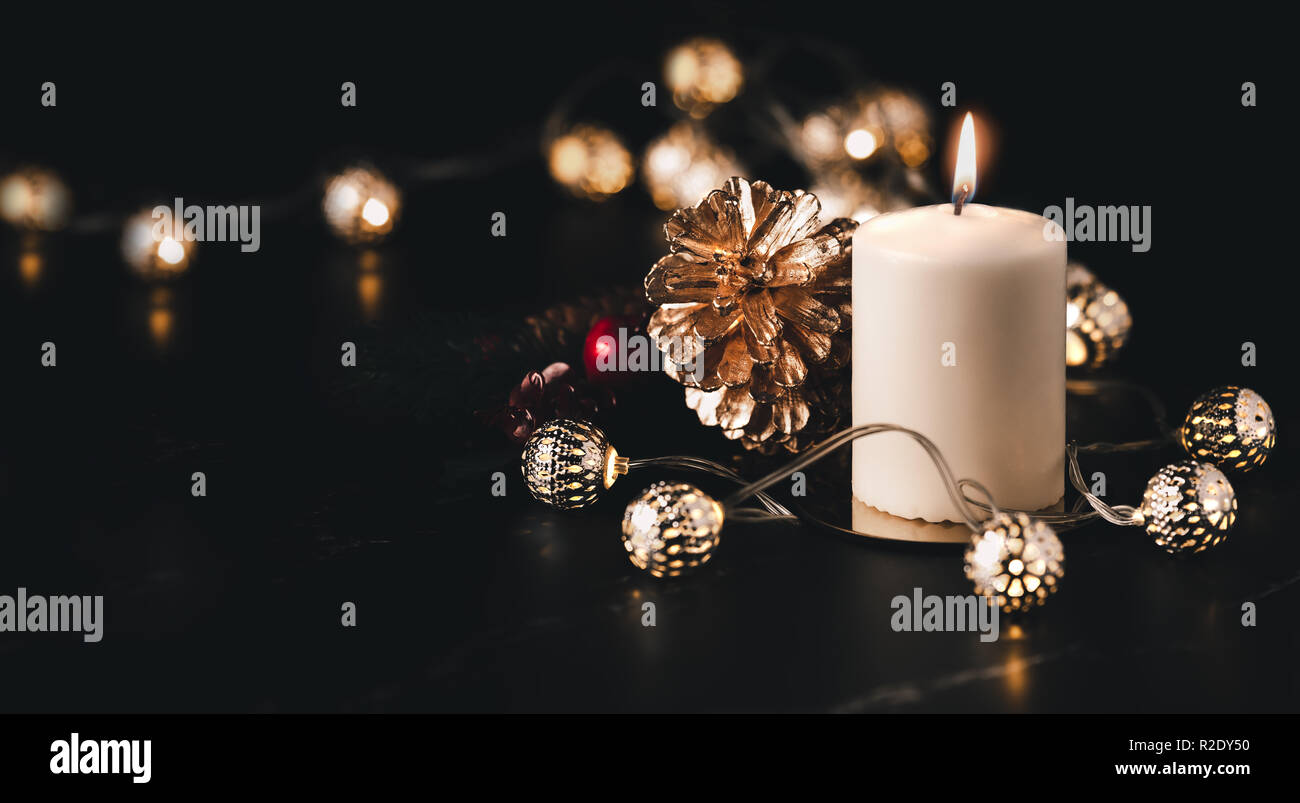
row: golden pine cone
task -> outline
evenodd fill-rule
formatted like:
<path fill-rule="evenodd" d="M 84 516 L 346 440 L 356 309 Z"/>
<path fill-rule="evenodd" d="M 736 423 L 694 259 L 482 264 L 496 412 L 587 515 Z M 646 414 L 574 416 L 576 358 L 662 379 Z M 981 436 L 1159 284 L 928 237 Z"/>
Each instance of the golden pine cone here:
<path fill-rule="evenodd" d="M 651 317 L 647 331 L 667 357 L 666 372 L 686 387 L 686 401 L 706 426 L 719 426 L 726 437 L 769 452 L 774 443 L 796 452 L 808 439 L 805 429 L 834 396 L 817 391 L 820 379 L 847 363 L 849 351 L 851 242 L 857 223 L 845 217 L 820 226 L 820 203 L 812 193 L 777 191 L 765 183 L 733 178 L 694 207 L 678 209 L 664 226 L 672 251 L 657 262 L 645 279 L 646 298 L 660 307 Z"/>

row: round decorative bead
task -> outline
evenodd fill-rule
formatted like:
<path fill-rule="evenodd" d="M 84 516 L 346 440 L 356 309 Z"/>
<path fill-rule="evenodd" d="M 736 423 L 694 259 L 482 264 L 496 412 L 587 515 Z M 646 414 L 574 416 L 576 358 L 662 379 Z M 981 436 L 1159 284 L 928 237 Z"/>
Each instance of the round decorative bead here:
<path fill-rule="evenodd" d="M 1133 323 L 1126 303 L 1116 292 L 1099 281 L 1087 268 L 1072 262 L 1067 268 L 1066 281 L 1066 361 L 1068 366 L 1096 368 L 1112 358 L 1123 346 Z"/>
<path fill-rule="evenodd" d="M 1190 407 L 1180 433 L 1180 441 L 1190 456 L 1198 460 L 1210 461 L 1224 468 L 1247 472 L 1263 464 L 1274 447 L 1276 439 L 1276 425 L 1271 409 L 1261 396 L 1251 389 L 1234 386 L 1224 386 L 1210 391 L 1197 398 Z"/>
<path fill-rule="evenodd" d="M 724 520 L 723 508 L 718 502 L 692 484 L 660 482 L 648 488 L 626 508 L 622 525 L 622 541 L 632 563 L 656 577 L 677 576 L 709 561 L 720 540 L 720 533 Z"/>
<path fill-rule="evenodd" d="M 573 509 L 583 507 L 595 501 L 600 492 L 611 486 L 619 474 L 627 473 L 628 459 L 619 456 L 602 431 L 590 423 L 558 418 L 536 430 L 525 445 L 522 455 L 522 472 L 529 491 L 536 499 L 559 509 Z"/>
<path fill-rule="evenodd" d="M 1221 471 L 1211 464 L 1187 460 L 1165 466 L 1149 480 L 1140 510 L 1147 531 L 1157 545 L 1172 554 L 1199 552 L 1222 542 L 1235 521 L 1237 505 L 1233 488 Z"/>
<path fill-rule="evenodd" d="M 976 593 L 994 599 L 1002 610 L 1008 612 L 1024 610 L 1043 603 L 1058 587 L 1064 572 L 1064 549 L 1053 528 L 1022 513 L 999 513 L 981 526 L 980 532 L 973 534 L 965 555 L 965 574 L 974 584 Z"/>

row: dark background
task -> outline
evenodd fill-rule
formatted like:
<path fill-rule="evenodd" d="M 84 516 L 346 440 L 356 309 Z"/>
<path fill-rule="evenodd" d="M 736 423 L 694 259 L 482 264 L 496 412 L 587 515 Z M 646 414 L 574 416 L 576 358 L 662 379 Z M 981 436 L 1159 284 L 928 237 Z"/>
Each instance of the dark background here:
<path fill-rule="evenodd" d="M 385 16 L 386 30 L 241 38 L 91 52 L 30 40 L 0 81 L 0 165 L 45 164 L 64 175 L 80 213 L 128 213 L 182 195 L 189 203 L 289 203 L 285 217 L 264 220 L 260 253 L 209 243 L 166 300 L 125 273 L 114 231 L 44 240 L 40 281 L 29 288 L 18 274 L 19 234 L 0 231 L 0 594 L 105 594 L 105 641 L 90 646 L 67 634 L 0 634 L 0 711 L 1296 711 L 1296 621 L 1300 559 L 1290 507 L 1296 476 L 1288 428 L 1294 408 L 1290 226 L 1294 145 L 1278 52 L 1251 30 L 1148 25 L 1087 35 L 1062 18 L 982 19 L 983 24 L 816 9 L 702 6 L 632 10 L 554 8 L 417 30 Z M 977 200 L 1035 210 L 1065 201 L 1153 206 L 1153 250 L 1134 255 L 1125 244 L 1072 244 L 1069 252 L 1123 294 L 1136 318 L 1131 343 L 1109 374 L 1151 386 L 1178 419 L 1195 394 L 1226 383 L 1248 384 L 1273 404 L 1281 446 L 1264 470 L 1234 481 L 1242 510 L 1228 543 L 1191 561 L 1168 560 L 1139 531 L 1096 525 L 1065 535 L 1069 570 L 1062 593 L 994 645 L 967 634 L 893 634 L 888 599 L 917 585 L 934 594 L 968 593 L 958 549 L 844 543 L 798 526 L 730 526 L 718 559 L 695 577 L 658 583 L 627 563 L 616 532 L 624 503 L 654 476 L 626 477 L 593 509 L 560 515 L 530 501 L 517 480 L 517 447 L 472 415 L 503 400 L 530 364 L 473 351 L 477 338 L 516 331 L 525 315 L 576 297 L 638 282 L 663 249 L 660 214 L 639 184 L 601 206 L 571 199 L 549 180 L 540 153 L 540 125 L 560 97 L 585 75 L 598 78 L 572 116 L 610 125 L 637 151 L 675 119 L 662 84 L 658 109 L 640 107 L 640 83 L 657 79 L 666 48 L 699 33 L 723 36 L 744 60 L 773 59 L 768 78 L 708 121 L 759 177 L 792 189 L 808 176 L 758 135 L 751 113 L 762 96 L 806 111 L 852 87 L 822 54 L 846 51 L 865 77 L 913 90 L 929 103 L 941 147 L 960 114 L 937 106 L 940 83 L 956 81 L 960 110 L 974 109 L 997 135 Z M 381 250 L 379 303 L 367 312 L 359 298 L 358 254 L 329 236 L 311 190 L 328 170 L 362 156 L 398 176 L 427 161 L 490 165 L 464 178 L 409 187 L 399 231 Z M 726 441 L 699 426 L 669 379 L 655 376 L 625 396 L 606 428 L 622 453 L 730 455 Z M 1114 500 L 1132 501 L 1173 451 L 1104 461 Z M 1076 410 L 1080 439 L 1142 436 L 1144 410 Z M 342 340 L 361 345 L 358 369 L 338 366 Z M 359 84 L 359 108 L 338 106 L 341 81 Z M 58 82 L 58 108 L 39 107 L 41 81 Z M 507 212 L 509 237 L 489 237 L 491 212 Z M 339 627 L 342 601 L 358 604 L 358 628 Z M 58 368 L 40 367 L 40 343 L 57 342 Z M 208 497 L 190 498 L 191 472 L 207 472 Z M 658 628 L 641 628 L 641 602 L 658 603 Z M 1259 603 L 1259 626 L 1241 627 L 1240 605 Z M 1259 85 L 1259 107 L 1241 107 L 1240 84 Z M 150 333 L 160 305 L 171 315 L 166 339 Z M 510 495 L 492 498 L 489 476 L 503 469 Z M 1240 347 L 1255 341 L 1260 365 L 1241 367 Z M 927 166 L 934 185 L 947 186 L 942 157 Z"/>

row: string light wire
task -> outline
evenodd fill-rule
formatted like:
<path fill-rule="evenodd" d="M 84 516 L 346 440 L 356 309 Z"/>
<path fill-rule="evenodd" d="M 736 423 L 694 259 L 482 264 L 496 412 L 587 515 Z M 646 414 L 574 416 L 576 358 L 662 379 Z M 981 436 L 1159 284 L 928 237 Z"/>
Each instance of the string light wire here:
<path fill-rule="evenodd" d="M 743 484 L 744 479 L 737 473 L 715 462 L 701 458 L 686 456 L 663 456 L 665 457 L 647 458 L 630 460 L 628 464 L 629 470 L 643 467 L 654 466 L 683 469 L 708 473 Z M 765 492 L 757 491 L 753 495 L 768 512 L 751 519 L 761 521 L 773 519 L 798 519 L 791 511 Z M 759 511 L 745 511 L 745 513 L 759 513 Z"/>
<path fill-rule="evenodd" d="M 948 494 L 967 526 L 979 533 L 983 522 L 1002 513 L 1024 513 L 1060 529 L 1070 529 L 1099 518 L 1120 526 L 1138 526 L 1145 522 L 1138 508 L 1126 505 L 1111 506 L 1092 493 L 1084 480 L 1078 457 L 1081 453 L 1090 455 L 1128 453 L 1164 447 L 1173 442 L 1175 433 L 1168 425 L 1165 406 L 1152 391 L 1142 386 L 1122 380 L 1070 380 L 1067 389 L 1077 395 L 1093 395 L 1108 390 L 1124 390 L 1138 393 L 1150 408 L 1160 436 L 1121 443 L 1098 442 L 1082 446 L 1070 441 L 1065 448 L 1067 471 L 1071 484 L 1080 495 L 1072 510 L 1059 512 L 1029 511 L 998 507 L 988 489 L 972 478 L 956 478 L 938 446 L 920 433 L 892 424 L 866 424 L 850 428 L 831 437 L 787 465 L 739 489 L 723 501 L 724 509 L 731 511 L 746 500 L 818 461 L 853 440 L 882 432 L 897 432 L 909 436 L 925 450 L 939 473 Z M 970 497 L 969 491 L 976 491 L 985 501 Z"/>
<path fill-rule="evenodd" d="M 979 532 L 983 520 L 977 518 L 963 492 L 964 486 L 976 489 L 992 502 L 992 496 L 983 485 L 972 479 L 957 480 L 938 447 L 924 435 L 906 428 L 886 423 L 879 423 L 855 426 L 836 434 L 787 465 L 741 488 L 721 502 L 728 514 L 751 496 L 786 479 L 789 475 L 814 463 L 854 440 L 883 432 L 897 432 L 908 436 L 922 446 L 933 461 L 940 474 L 950 498 L 972 531 Z"/>

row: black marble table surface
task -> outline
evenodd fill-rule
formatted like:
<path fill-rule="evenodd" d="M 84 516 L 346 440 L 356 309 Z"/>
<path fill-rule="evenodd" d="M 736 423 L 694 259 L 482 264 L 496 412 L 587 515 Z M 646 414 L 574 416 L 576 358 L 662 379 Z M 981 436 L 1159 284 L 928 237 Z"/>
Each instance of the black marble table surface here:
<path fill-rule="evenodd" d="M 573 79 L 626 57 L 654 72 L 666 47 L 714 22 L 750 54 L 783 53 L 751 97 L 800 97 L 828 84 L 825 62 L 776 49 L 788 32 L 705 5 L 697 13 L 592 42 L 526 36 L 514 60 L 467 37 L 462 47 L 424 48 L 366 84 L 365 107 L 340 114 L 334 72 L 323 82 L 302 63 L 267 81 L 262 62 L 236 105 L 177 103 L 160 138 L 150 95 L 128 93 L 106 67 L 69 72 L 56 116 L 17 102 L 28 89 L 10 88 L 4 157 L 62 169 L 81 212 L 116 211 L 180 194 L 202 203 L 282 198 L 346 155 L 390 164 L 496 153 L 514 132 L 526 138 L 526 154 L 501 171 L 409 188 L 402 225 L 372 265 L 328 235 L 312 197 L 290 218 L 265 219 L 260 252 L 206 242 L 191 274 L 163 290 L 127 278 L 113 228 L 32 241 L 0 228 L 0 593 L 104 594 L 104 640 L 92 645 L 70 634 L 0 633 L 0 712 L 341 711 L 636 712 L 1295 712 L 1300 709 L 1300 541 L 1297 537 L 1293 299 L 1282 282 L 1291 257 L 1289 187 L 1264 163 L 1293 149 L 1279 102 L 1242 111 L 1239 74 L 1213 59 L 1169 59 L 1144 47 L 1098 64 L 1062 93 L 1059 64 L 1056 39 L 1035 54 L 982 39 L 979 56 L 883 33 L 864 51 L 857 26 L 806 25 L 860 55 L 869 75 L 927 92 L 958 75 L 962 104 L 979 108 L 1000 134 L 978 200 L 1038 211 L 1069 196 L 1091 203 L 1152 204 L 1157 225 L 1149 254 L 1114 243 L 1072 243 L 1069 251 L 1125 296 L 1136 320 L 1129 346 L 1107 375 L 1151 387 L 1177 421 L 1196 394 L 1230 382 L 1254 387 L 1274 406 L 1280 447 L 1262 471 L 1236 479 L 1240 520 L 1225 545 L 1189 560 L 1170 560 L 1139 531 L 1097 524 L 1064 534 L 1068 569 L 1059 595 L 990 644 L 971 633 L 894 633 L 889 600 L 918 587 L 937 595 L 968 593 L 959 547 L 851 543 L 793 524 L 729 524 L 715 560 L 697 575 L 668 582 L 644 576 L 627 561 L 617 533 L 624 504 L 660 472 L 625 477 L 592 509 L 562 514 L 531 502 L 517 474 L 518 448 L 473 414 L 503 400 L 524 371 L 503 339 L 540 308 L 638 281 L 664 250 L 662 219 L 639 184 L 604 205 L 578 203 L 555 189 L 535 151 L 537 126 Z M 674 453 L 733 460 L 730 444 L 698 424 L 671 380 L 654 375 L 623 391 L 605 427 L 621 452 L 635 457 Z M 764 141 L 742 105 L 709 121 L 761 177 L 788 189 L 808 185 L 803 169 Z M 1070 434 L 1084 442 L 1149 436 L 1149 412 L 1123 400 L 1071 407 Z M 621 130 L 637 149 L 671 122 L 671 108 L 646 110 L 619 89 L 592 96 L 583 111 Z M 1137 502 L 1147 478 L 1177 451 L 1098 458 L 1114 502 Z M 493 211 L 508 211 L 509 236 L 489 237 Z M 344 341 L 358 344 L 357 368 L 339 365 Z M 41 343 L 57 343 L 57 367 L 41 367 Z M 754 477 L 774 464 L 748 459 L 735 467 Z M 190 496 L 195 471 L 206 473 L 207 497 Z M 938 188 L 946 183 L 938 156 L 925 175 Z M 340 626 L 343 603 L 356 604 L 356 627 Z M 656 603 L 656 627 L 641 626 L 643 603 Z M 936 149 L 950 119 L 935 105 Z M 506 497 L 491 495 L 495 471 L 507 476 Z M 1241 364 L 1245 342 L 1258 347 L 1258 365 Z M 1243 604 L 1256 604 L 1256 626 L 1242 626 Z"/>
<path fill-rule="evenodd" d="M 517 474 L 517 448 L 460 409 L 403 408 L 416 402 L 363 390 L 429 379 L 414 368 L 425 356 L 379 356 L 392 331 L 423 331 L 403 299 L 431 290 L 432 278 L 398 254 L 383 269 L 384 305 L 362 314 L 355 265 L 324 252 L 299 271 L 258 273 L 276 254 L 247 269 L 205 267 L 159 300 L 153 290 L 95 271 L 94 241 L 51 256 L 35 288 L 18 279 L 12 250 L 6 258 L 4 436 L 0 448 L 1 592 L 105 594 L 105 637 L 96 645 L 62 634 L 0 634 L 0 709 L 8 711 L 596 711 L 995 712 L 1296 711 L 1296 616 L 1300 607 L 1300 543 L 1294 536 L 1295 463 L 1282 419 L 1283 446 L 1264 470 L 1237 482 L 1241 520 L 1226 544 L 1208 554 L 1177 561 L 1156 550 L 1141 531 L 1096 524 L 1065 534 L 1067 573 L 1061 592 L 1044 608 L 1016 622 L 1004 619 L 1000 640 L 983 644 L 973 633 L 894 633 L 889 600 L 916 587 L 938 595 L 967 593 L 959 547 L 850 543 L 792 524 L 730 524 L 715 561 L 695 576 L 659 582 L 627 562 L 617 533 L 623 505 L 645 484 L 680 472 L 633 473 L 587 511 L 555 512 L 528 499 Z M 727 442 L 696 425 L 670 381 L 655 376 L 607 424 L 612 439 L 625 455 L 684 453 L 730 459 Z M 1071 432 L 1081 439 L 1143 436 L 1147 413 L 1122 401 L 1113 409 L 1072 406 Z M 1177 453 L 1100 458 L 1114 501 L 1137 499 L 1147 476 Z M 338 341 L 355 338 L 381 366 L 353 381 L 338 364 Z M 1173 408 L 1205 381 L 1173 377 L 1162 394 Z M 442 378 L 453 397 L 483 381 L 463 372 Z M 57 341 L 58 367 L 39 366 L 39 343 Z M 189 495 L 194 471 L 207 474 L 207 497 Z M 340 626 L 342 603 L 357 604 L 357 627 Z M 1245 602 L 1257 603 L 1258 625 L 1240 624 Z M 641 626 L 643 603 L 656 603 L 656 627 Z M 508 477 L 505 498 L 490 494 L 495 471 Z M 772 463 L 738 463 L 752 477 Z"/>

